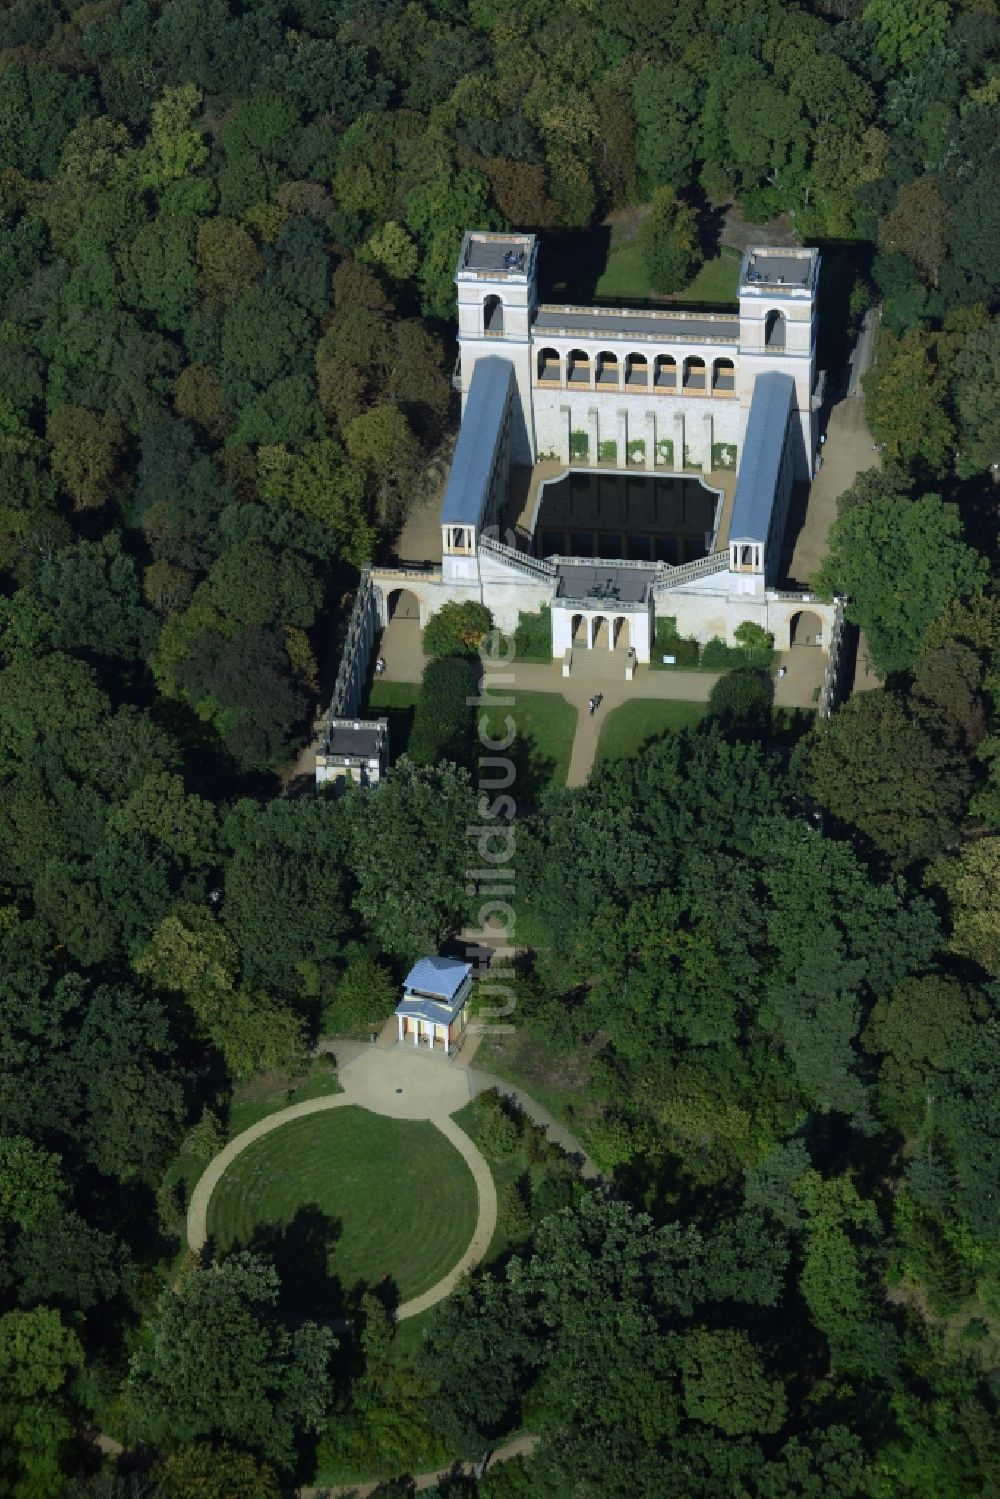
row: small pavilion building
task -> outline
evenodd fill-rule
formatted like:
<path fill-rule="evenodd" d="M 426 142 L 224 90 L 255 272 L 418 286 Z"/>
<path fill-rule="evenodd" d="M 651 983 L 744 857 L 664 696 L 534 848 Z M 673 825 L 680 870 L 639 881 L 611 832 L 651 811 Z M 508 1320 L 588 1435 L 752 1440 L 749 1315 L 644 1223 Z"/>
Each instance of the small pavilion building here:
<path fill-rule="evenodd" d="M 462 1035 L 466 1025 L 466 1004 L 471 991 L 473 965 L 462 960 L 434 956 L 421 959 L 414 965 L 404 981 L 402 998 L 396 1009 L 400 1042 L 411 1038 L 417 1047 L 423 1042 L 431 1048 L 440 1045 L 445 1054 L 449 1054 Z"/>

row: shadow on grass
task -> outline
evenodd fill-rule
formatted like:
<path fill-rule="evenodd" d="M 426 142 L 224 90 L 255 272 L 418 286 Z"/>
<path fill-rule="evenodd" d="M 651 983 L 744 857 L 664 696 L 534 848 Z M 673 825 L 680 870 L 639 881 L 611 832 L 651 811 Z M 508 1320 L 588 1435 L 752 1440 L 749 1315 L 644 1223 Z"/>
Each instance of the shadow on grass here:
<path fill-rule="evenodd" d="M 323 1212 L 316 1204 L 306 1204 L 298 1209 L 288 1225 L 264 1225 L 255 1232 L 247 1243 L 233 1243 L 232 1252 L 244 1248 L 267 1257 L 274 1265 L 281 1283 L 280 1308 L 290 1316 L 319 1319 L 337 1319 L 346 1316 L 348 1301 L 340 1279 L 330 1271 L 329 1262 L 332 1251 L 342 1234 L 342 1222 Z"/>
<path fill-rule="evenodd" d="M 556 303 L 594 303 L 597 284 L 606 268 L 611 246 L 611 228 L 605 224 L 585 229 L 562 229 L 543 231 L 539 237 L 538 269 L 540 301 Z"/>

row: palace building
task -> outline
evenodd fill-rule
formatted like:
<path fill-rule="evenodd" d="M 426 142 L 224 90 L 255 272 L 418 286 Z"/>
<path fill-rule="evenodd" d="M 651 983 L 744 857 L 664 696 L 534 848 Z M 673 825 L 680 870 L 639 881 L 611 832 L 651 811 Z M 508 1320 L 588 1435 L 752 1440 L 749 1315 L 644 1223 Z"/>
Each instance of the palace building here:
<path fill-rule="evenodd" d="M 620 650 L 625 675 L 651 660 L 657 617 L 669 616 L 681 636 L 732 643 L 739 624 L 749 620 L 773 634 L 778 651 L 804 642 L 825 652 L 839 629 L 839 607 L 782 583 L 792 491 L 808 486 L 814 471 L 821 386 L 816 359 L 819 252 L 811 248 L 748 248 L 741 260 L 737 308 L 730 314 L 546 304 L 538 300 L 536 235 L 468 231 L 456 267 L 459 354 L 454 381 L 461 394 L 462 420 L 440 512 L 440 547 L 434 555 L 366 573 L 351 631 L 365 649 L 341 671 L 347 684 L 360 682 L 374 640 L 405 593 L 421 625 L 446 602 L 473 599 L 487 604 L 499 628 L 512 633 L 521 614 L 550 609 L 553 659 L 569 674 L 576 651 Z M 356 692 L 348 686 L 328 720 L 331 733 L 357 712 Z M 325 777 L 335 774 L 333 741 Z"/>

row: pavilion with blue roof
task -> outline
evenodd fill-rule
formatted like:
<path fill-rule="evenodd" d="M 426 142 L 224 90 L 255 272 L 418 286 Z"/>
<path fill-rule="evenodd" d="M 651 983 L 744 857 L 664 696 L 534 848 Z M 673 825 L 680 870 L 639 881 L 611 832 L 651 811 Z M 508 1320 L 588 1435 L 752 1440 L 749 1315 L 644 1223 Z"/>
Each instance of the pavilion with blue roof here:
<path fill-rule="evenodd" d="M 412 1037 L 414 1045 L 419 1046 L 422 1041 L 432 1049 L 439 1043 L 445 1054 L 449 1054 L 464 1032 L 466 1022 L 465 1007 L 471 990 L 473 965 L 462 960 L 438 956 L 421 958 L 412 968 L 403 983 L 403 996 L 396 1008 L 400 1042 Z"/>

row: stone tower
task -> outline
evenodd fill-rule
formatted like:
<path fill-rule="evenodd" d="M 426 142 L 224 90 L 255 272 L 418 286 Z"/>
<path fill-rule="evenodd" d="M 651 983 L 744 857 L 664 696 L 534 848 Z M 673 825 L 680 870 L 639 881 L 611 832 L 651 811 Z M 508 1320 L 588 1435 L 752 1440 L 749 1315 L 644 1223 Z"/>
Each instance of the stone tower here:
<path fill-rule="evenodd" d="M 459 387 L 461 391 L 463 420 L 475 364 L 479 358 L 494 356 L 511 361 L 517 389 L 511 436 L 513 463 L 528 465 L 534 463 L 536 451 L 532 410 L 532 362 L 531 329 L 537 306 L 537 236 L 526 234 L 468 231 L 464 238 L 455 275 L 457 289 L 460 362 Z"/>
<path fill-rule="evenodd" d="M 817 249 L 752 247 L 744 253 L 739 282 L 740 333 L 739 358 L 739 388 L 741 411 L 741 430 L 744 434 L 756 376 L 773 371 L 793 377 L 801 440 L 795 451 L 795 479 L 808 481 L 812 477 L 816 440 L 812 401 L 816 385 L 817 294 L 820 257 Z"/>

